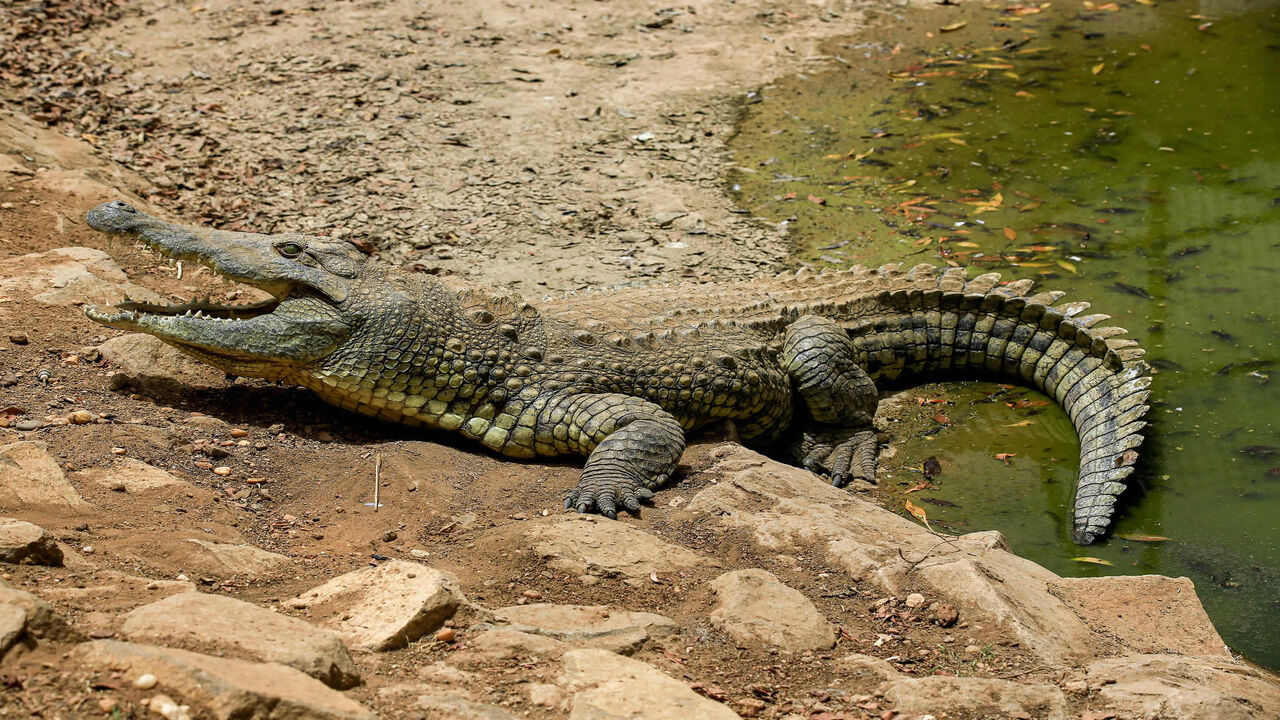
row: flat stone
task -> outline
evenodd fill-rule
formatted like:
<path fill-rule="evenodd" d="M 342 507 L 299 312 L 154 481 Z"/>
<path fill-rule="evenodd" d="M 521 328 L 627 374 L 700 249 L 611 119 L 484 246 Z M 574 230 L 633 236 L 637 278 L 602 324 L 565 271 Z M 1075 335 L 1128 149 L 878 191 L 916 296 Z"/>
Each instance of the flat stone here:
<path fill-rule="evenodd" d="M 88 468 L 73 474 L 76 478 L 99 485 L 108 489 L 130 493 L 143 492 L 168 487 L 189 484 L 164 470 L 132 458 L 122 458 L 106 468 Z"/>
<path fill-rule="evenodd" d="M 1107 707 L 1123 717 L 1174 718 L 1181 720 L 1249 720 L 1280 717 L 1280 685 L 1274 677 L 1228 658 L 1184 657 L 1161 655 L 1136 655 L 1100 660 L 1088 665 L 1086 678 L 1089 686 L 1097 687 Z"/>
<path fill-rule="evenodd" d="M 646 663 L 603 650 L 586 648 L 570 650 L 564 654 L 562 686 L 571 697 L 570 720 L 687 720 L 691 718 L 702 720 L 737 720 L 738 715 L 726 706 L 696 693 L 685 682 L 675 679 Z"/>
<path fill-rule="evenodd" d="M 98 347 L 103 359 L 111 364 L 110 383 L 115 388 L 128 386 L 146 391 L 155 392 L 173 391 L 184 387 L 206 385 L 218 381 L 221 375 L 214 370 L 150 335 L 139 333 L 132 333 L 110 339 Z"/>
<path fill-rule="evenodd" d="M 421 695 L 416 698 L 415 704 L 424 714 L 423 720 L 516 720 L 516 716 L 497 706 L 473 701 L 456 695 Z"/>
<path fill-rule="evenodd" d="M 595 575 L 647 582 L 651 572 L 665 573 L 696 566 L 716 566 L 715 561 L 668 542 L 624 522 L 588 515 L 552 516 L 554 517 L 519 525 L 519 531 L 525 540 L 552 567 L 573 575 Z"/>
<path fill-rule="evenodd" d="M 1230 652 L 1211 622 L 1197 595 L 1192 581 L 1186 577 L 1172 578 L 1156 575 L 1086 578 L 1060 578 L 1049 582 L 1048 590 L 1078 614 L 1086 625 L 1117 640 L 1130 652 L 1146 654 L 1162 653 L 1230 657 Z"/>
<path fill-rule="evenodd" d="M 39 441 L 22 441 L 0 446 L 0 508 L 18 509 L 33 505 L 54 506 L 71 509 L 81 509 L 89 507 L 68 480 L 56 459 L 48 453 L 46 443 Z"/>
<path fill-rule="evenodd" d="M 88 302 L 101 304 L 118 302 L 128 297 L 135 300 L 154 303 L 165 303 L 164 298 L 145 288 L 132 284 L 117 263 L 105 251 L 84 247 L 67 247 L 0 260 L 0 294 L 19 292 L 30 295 L 35 301 L 48 305 L 69 306 Z"/>
<path fill-rule="evenodd" d="M 126 681 L 131 682 L 144 673 L 154 674 L 158 680 L 158 688 L 182 700 L 203 705 L 219 720 L 247 718 L 270 720 L 332 719 L 337 720 L 373 720 L 377 716 L 363 706 L 296 669 L 275 663 L 259 663 L 218 657 L 182 650 L 107 640 L 99 640 L 80 644 L 72 650 L 72 657 L 88 665 L 123 673 Z"/>
<path fill-rule="evenodd" d="M 342 640 L 334 633 L 298 619 L 229 597 L 195 592 L 187 592 L 173 595 L 133 610 L 124 617 L 121 632 L 129 640 L 167 646 L 178 645 L 248 660 L 277 663 L 295 668 L 337 689 L 347 689 L 360 683 L 360 676 Z"/>
<path fill-rule="evenodd" d="M 475 661 L 493 661 L 497 660 L 558 657 L 572 647 L 558 640 L 545 636 L 505 627 L 495 627 L 483 630 L 466 642 L 466 648 L 461 654 L 463 659 Z"/>
<path fill-rule="evenodd" d="M 710 616 L 710 621 L 739 643 L 764 646 L 790 652 L 830 649 L 835 643 L 835 633 L 831 626 L 807 597 L 779 581 L 773 574 L 761 569 L 747 569 L 722 574 L 711 583 L 717 597 L 717 604 Z"/>
<path fill-rule="evenodd" d="M 52 566 L 61 566 L 63 562 L 63 554 L 52 537 L 42 528 L 34 524 L 12 518 L 0 517 L 0 562 L 15 564 L 30 564 Z"/>
<path fill-rule="evenodd" d="M 897 679 L 886 682 L 878 690 L 884 694 L 885 704 L 904 715 L 919 715 L 944 710 L 953 717 L 1031 717 L 1040 720 L 1067 720 L 1066 697 L 1058 686 L 1043 684 L 1022 684 L 1007 680 L 934 676 L 930 677 Z"/>
<path fill-rule="evenodd" d="M 336 632 L 354 646 L 380 651 L 397 649 L 442 626 L 467 601 L 454 575 L 417 563 L 393 560 L 374 567 L 368 567 L 340 576 L 289 601 L 289 606 L 310 611 L 321 625 Z"/>
<path fill-rule="evenodd" d="M 292 565 L 290 558 L 249 545 L 224 543 L 188 538 L 188 551 L 177 558 L 188 573 L 221 577 L 237 576 L 258 578 L 278 573 Z"/>
<path fill-rule="evenodd" d="M 595 647 L 625 654 L 630 654 L 645 644 L 652 636 L 669 635 L 679 632 L 680 626 L 672 619 L 652 613 L 621 610 L 605 606 L 561 605 L 551 604 L 528 604 L 501 608 L 494 611 L 495 621 L 509 623 L 514 630 L 546 636 L 577 646 Z"/>
<path fill-rule="evenodd" d="M 15 588 L 0 578 L 0 659 L 15 646 L 34 648 L 41 640 L 76 641 L 80 639 L 80 635 L 55 613 L 51 605 L 32 593 Z"/>
<path fill-rule="evenodd" d="M 855 580 L 877 585 L 888 594 L 902 597 L 917 590 L 957 606 L 966 619 L 1004 629 L 1017 641 L 1050 662 L 1080 662 L 1113 645 L 1109 639 L 1093 632 L 1074 611 L 1047 590 L 1059 576 L 1032 562 L 1012 554 L 998 532 L 971 533 L 942 542 L 920 525 L 834 487 L 803 469 L 783 465 L 734 444 L 712 450 L 719 461 L 705 472 L 719 481 L 696 494 L 685 511 L 691 521 L 706 519 L 725 528 L 743 531 L 765 550 L 789 555 L 823 548 L 830 562 L 846 570 Z"/>
<path fill-rule="evenodd" d="M 884 659 L 860 653 L 853 653 L 834 660 L 834 667 L 837 676 L 842 680 L 848 680 L 859 681 L 876 685 L 882 682 L 899 678 L 903 675 L 891 664 Z"/>

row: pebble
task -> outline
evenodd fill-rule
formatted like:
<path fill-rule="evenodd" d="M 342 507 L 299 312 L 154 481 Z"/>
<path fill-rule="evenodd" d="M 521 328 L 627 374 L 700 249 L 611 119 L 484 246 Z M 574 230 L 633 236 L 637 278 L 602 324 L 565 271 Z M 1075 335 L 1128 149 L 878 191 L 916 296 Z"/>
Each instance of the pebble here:
<path fill-rule="evenodd" d="M 19 430 L 35 430 L 40 428 L 44 425 L 42 421 L 35 419 L 24 419 L 12 423 L 12 427 Z"/>
<path fill-rule="evenodd" d="M 412 557 L 422 559 L 428 558 L 430 556 L 430 552 L 422 549 L 414 548 L 409 551 L 409 553 Z"/>
<path fill-rule="evenodd" d="M 958 619 L 958 611 L 955 606 L 949 603 L 942 603 L 937 605 L 934 611 L 934 620 L 940 627 L 950 627 L 956 623 Z"/>
<path fill-rule="evenodd" d="M 9 342 L 18 345 L 26 345 L 29 341 L 27 334 L 18 333 L 8 335 Z"/>
<path fill-rule="evenodd" d="M 527 590 L 522 593 L 524 597 L 533 600 L 537 600 L 542 599 L 543 595 L 540 591 L 530 589 L 532 590 Z"/>
<path fill-rule="evenodd" d="M 115 455 L 122 456 L 127 454 L 126 448 L 120 447 L 111 447 L 111 453 Z"/>
<path fill-rule="evenodd" d="M 395 531 L 387 531 L 382 536 L 382 541 L 388 543 L 393 542 L 399 537 Z"/>
<path fill-rule="evenodd" d="M 151 673 L 145 673 L 136 678 L 133 684 L 136 689 L 147 690 L 154 688 L 158 683 L 157 677 Z"/>
<path fill-rule="evenodd" d="M 907 596 L 905 603 L 909 608 L 918 608 L 924 605 L 926 601 L 925 597 L 921 594 L 917 593 L 912 593 Z"/>
<path fill-rule="evenodd" d="M 101 698 L 98 702 L 98 706 L 103 713 L 111 713 L 119 706 L 119 699 L 112 697 L 107 697 L 105 698 Z"/>
<path fill-rule="evenodd" d="M 214 474 L 225 476 L 231 474 L 231 468 L 226 466 L 219 466 L 212 469 Z"/>
<path fill-rule="evenodd" d="M 81 553 L 88 555 L 94 554 L 95 548 L 91 545 L 86 545 L 81 548 Z"/>
<path fill-rule="evenodd" d="M 230 435 L 234 438 L 242 438 L 247 437 L 249 433 L 243 429 L 237 428 L 230 431 Z"/>
<path fill-rule="evenodd" d="M 86 424 L 92 422 L 97 419 L 93 413 L 84 410 L 81 410 L 70 413 L 67 418 L 72 424 Z"/>
<path fill-rule="evenodd" d="M 455 629 L 446 627 L 440 629 L 435 635 L 436 640 L 442 642 L 453 642 L 456 637 Z"/>
<path fill-rule="evenodd" d="M 972 654 L 981 652 L 982 648 L 975 644 L 970 644 L 965 647 L 964 651 L 967 653 Z"/>

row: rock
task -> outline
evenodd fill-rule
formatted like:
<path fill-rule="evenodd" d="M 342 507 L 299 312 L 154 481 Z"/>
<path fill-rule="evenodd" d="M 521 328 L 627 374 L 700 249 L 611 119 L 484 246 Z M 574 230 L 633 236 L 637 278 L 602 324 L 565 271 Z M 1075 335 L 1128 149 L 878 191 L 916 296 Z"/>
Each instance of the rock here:
<path fill-rule="evenodd" d="M 925 529 L 900 516 L 833 487 L 805 470 L 777 463 L 742 447 L 727 445 L 714 451 L 720 460 L 706 472 L 720 481 L 697 493 L 686 509 L 689 523 L 706 519 L 727 529 L 742 530 L 765 550 L 777 553 L 809 552 L 814 547 L 825 550 L 830 562 L 844 568 L 855 580 L 875 584 L 891 595 L 901 596 L 926 584 L 928 595 L 956 605 L 967 619 L 1001 627 L 1048 662 L 1074 661 L 1095 656 L 1110 642 L 1093 631 L 1070 609 L 1047 589 L 1059 576 L 1009 552 L 999 532 L 970 533 L 942 543 Z"/>
<path fill-rule="evenodd" d="M 473 628 L 481 631 L 466 643 L 466 647 L 461 658 L 473 661 L 498 661 L 502 660 L 553 657 L 559 657 L 572 646 L 549 637 L 503 627 L 485 629 L 480 625 Z"/>
<path fill-rule="evenodd" d="M 554 684 L 546 683 L 530 683 L 525 688 L 531 704 L 549 708 L 560 708 L 564 703 L 566 698 L 564 692 Z"/>
<path fill-rule="evenodd" d="M 292 560 L 285 556 L 269 552 L 250 545 L 222 543 L 197 539 L 188 539 L 188 552 L 179 554 L 177 559 L 188 573 L 221 577 L 237 576 L 258 578 L 280 572 L 292 565 Z"/>
<path fill-rule="evenodd" d="M 906 598 L 904 602 L 905 605 L 910 608 L 917 608 L 921 607 L 925 604 L 926 600 L 922 594 L 916 593 L 911 593 Z"/>
<path fill-rule="evenodd" d="M 52 537 L 42 528 L 34 524 L 11 518 L 0 517 L 0 562 L 16 564 L 20 563 L 51 566 L 61 566 L 63 562 L 63 554 Z"/>
<path fill-rule="evenodd" d="M 120 629 L 128 640 L 168 646 L 193 647 L 216 654 L 263 662 L 272 662 L 293 667 L 337 689 L 347 689 L 360 683 L 360 676 L 343 642 L 335 634 L 301 620 L 225 596 L 189 592 L 174 595 L 136 609 L 126 615 Z"/>
<path fill-rule="evenodd" d="M 0 508 L 18 509 L 33 505 L 50 506 L 72 509 L 88 508 L 88 504 L 82 499 L 67 479 L 57 461 L 47 451 L 47 444 L 39 441 L 23 441 L 0 446 Z"/>
<path fill-rule="evenodd" d="M 374 567 L 368 567 L 337 577 L 289 602 L 290 607 L 308 609 L 318 618 L 321 625 L 333 630 L 353 645 L 373 650 L 393 650 L 404 646 L 437 629 L 461 607 L 468 605 L 454 575 L 417 563 L 393 560 Z"/>
<path fill-rule="evenodd" d="M 1131 652 L 1147 654 L 1163 653 L 1231 657 L 1222 639 L 1212 624 L 1198 598 L 1191 580 L 1184 577 L 1175 579 L 1157 575 L 1085 578 L 1060 578 L 1049 582 L 1048 590 L 1064 602 L 1091 628 L 1115 639 Z"/>
<path fill-rule="evenodd" d="M 122 446 L 131 450 L 144 446 L 148 446 L 156 450 L 165 451 L 170 451 L 186 442 L 185 438 L 165 428 L 142 425 L 126 424 L 111 426 L 111 440 L 114 445 Z"/>
<path fill-rule="evenodd" d="M 680 626 L 669 618 L 651 613 L 620 610 L 604 606 L 558 605 L 550 604 L 528 604 L 501 608 L 494 611 L 495 620 L 507 622 L 515 630 L 547 636 L 573 645 L 595 647 L 629 655 L 644 645 L 651 636 L 668 635 L 679 632 Z"/>
<path fill-rule="evenodd" d="M 600 649 L 574 649 L 565 653 L 563 660 L 564 675 L 561 684 L 571 698 L 570 720 L 605 720 L 639 718 L 647 720 L 686 720 L 693 717 L 702 720 L 737 720 L 737 714 L 722 704 L 697 694 L 684 682 L 675 679 L 645 663 Z"/>
<path fill-rule="evenodd" d="M 376 716 L 366 708 L 296 669 L 275 663 L 259 663 L 217 657 L 181 650 L 107 640 L 98 640 L 81 644 L 72 650 L 72 657 L 81 662 L 105 670 L 122 671 L 127 680 L 149 672 L 157 676 L 160 688 L 194 704 L 204 705 L 213 716 L 222 720 L 246 718 L 373 720 Z"/>
<path fill-rule="evenodd" d="M 1025 717 L 1040 720 L 1067 720 L 1065 696 L 1057 686 L 1044 684 L 1023 684 L 1007 680 L 934 676 L 936 677 L 895 679 L 880 685 L 878 692 L 883 693 L 886 704 L 903 714 L 914 715 L 937 712 L 944 709 L 953 717 Z"/>
<path fill-rule="evenodd" d="M 779 581 L 772 573 L 759 569 L 749 569 L 724 573 L 711 583 L 717 597 L 717 604 L 710 616 L 711 622 L 741 644 L 760 645 L 790 652 L 830 649 L 836 643 L 833 628 L 804 595 Z"/>
<path fill-rule="evenodd" d="M 454 695 L 420 695 L 416 700 L 417 707 L 426 713 L 423 720 L 517 720 L 515 716 L 497 706 L 473 701 Z"/>
<path fill-rule="evenodd" d="M 1109 708 L 1126 717 L 1175 718 L 1182 720 L 1248 720 L 1267 717 L 1280 717 L 1280 685 L 1275 678 L 1227 658 L 1196 658 L 1161 655 L 1135 655 L 1096 661 L 1087 666 L 1088 685 L 1100 688 L 1100 693 Z"/>
<path fill-rule="evenodd" d="M 712 559 L 697 554 L 685 548 L 669 543 L 626 523 L 589 515 L 552 516 L 551 518 L 519 524 L 518 532 L 551 567 L 575 575 L 590 574 L 648 582 L 651 573 L 672 572 L 682 568 L 717 565 Z"/>
<path fill-rule="evenodd" d="M 110 339 L 98 347 L 103 359 L 113 365 L 110 380 L 113 389 L 128 386 L 150 392 L 161 392 L 172 391 L 189 386 L 206 386 L 222 377 L 213 370 L 150 335 L 139 333 L 132 333 Z"/>
<path fill-rule="evenodd" d="M 94 483 L 111 490 L 136 493 L 177 485 L 189 485 L 187 483 L 164 470 L 132 458 L 122 458 L 107 468 L 90 468 L 74 473 L 75 477 Z"/>
<path fill-rule="evenodd" d="M 80 639 L 80 635 L 55 613 L 51 605 L 33 594 L 13 587 L 0 578 L 0 659 L 15 646 L 19 645 L 31 649 L 41 640 L 76 641 Z"/>
<path fill-rule="evenodd" d="M 145 288 L 132 284 L 116 262 L 105 251 L 82 247 L 67 247 L 0 260 L 0 294 L 19 292 L 30 295 L 35 301 L 48 305 L 69 306 L 88 302 L 101 304 L 118 302 L 128 297 L 134 300 L 155 303 L 165 303 L 164 298 Z"/>
<path fill-rule="evenodd" d="M 844 681 L 853 680 L 865 685 L 873 685 L 886 681 L 903 677 L 893 665 L 883 659 L 860 653 L 855 653 L 837 659 L 834 664 L 834 669 L 838 671 L 837 676 Z"/>

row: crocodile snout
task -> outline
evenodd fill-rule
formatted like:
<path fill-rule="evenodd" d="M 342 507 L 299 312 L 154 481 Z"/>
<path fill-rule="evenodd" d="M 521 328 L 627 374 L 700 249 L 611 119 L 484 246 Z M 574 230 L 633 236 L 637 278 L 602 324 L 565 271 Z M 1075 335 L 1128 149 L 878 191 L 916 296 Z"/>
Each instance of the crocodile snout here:
<path fill-rule="evenodd" d="M 145 216 L 123 200 L 115 200 L 98 205 L 88 212 L 86 216 L 86 222 L 94 229 L 106 232 L 128 232 L 136 227 L 139 220 Z"/>

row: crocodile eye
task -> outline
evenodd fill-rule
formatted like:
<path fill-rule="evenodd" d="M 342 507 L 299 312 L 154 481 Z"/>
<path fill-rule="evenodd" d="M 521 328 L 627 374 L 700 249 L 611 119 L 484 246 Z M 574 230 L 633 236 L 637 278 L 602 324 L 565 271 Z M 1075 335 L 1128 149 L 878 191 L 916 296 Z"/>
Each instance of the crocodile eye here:
<path fill-rule="evenodd" d="M 298 256 L 302 253 L 303 249 L 301 245 L 297 243 L 290 242 L 281 245 L 277 247 L 278 252 L 283 256 L 287 258 L 294 258 Z"/>

